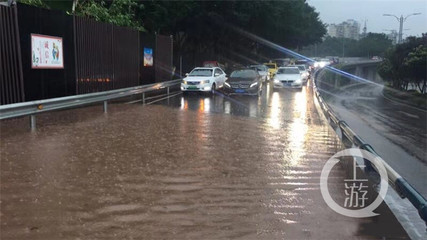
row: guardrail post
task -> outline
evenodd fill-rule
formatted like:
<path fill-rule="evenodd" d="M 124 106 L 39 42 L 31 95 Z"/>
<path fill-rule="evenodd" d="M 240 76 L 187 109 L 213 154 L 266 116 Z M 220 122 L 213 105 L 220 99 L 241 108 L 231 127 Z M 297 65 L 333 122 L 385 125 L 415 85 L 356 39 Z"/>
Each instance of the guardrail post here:
<path fill-rule="evenodd" d="M 107 113 L 108 107 L 108 103 L 109 102 L 105 101 L 103 103 L 103 109 L 104 113 Z"/>
<path fill-rule="evenodd" d="M 142 103 L 145 104 L 145 92 L 143 92 L 142 95 Z"/>
<path fill-rule="evenodd" d="M 169 92 L 169 87 L 167 87 L 167 95 L 169 95 L 170 91 Z"/>
<path fill-rule="evenodd" d="M 30 115 L 30 126 L 31 130 L 34 130 L 32 131 L 36 130 L 36 116 L 34 115 Z"/>

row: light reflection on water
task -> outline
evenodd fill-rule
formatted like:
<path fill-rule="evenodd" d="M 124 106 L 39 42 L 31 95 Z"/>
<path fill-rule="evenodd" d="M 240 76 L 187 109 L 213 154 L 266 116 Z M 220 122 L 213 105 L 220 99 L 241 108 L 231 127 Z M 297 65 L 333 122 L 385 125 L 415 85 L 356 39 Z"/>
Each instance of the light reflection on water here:
<path fill-rule="evenodd" d="M 307 140 L 306 138 L 307 134 L 308 126 L 306 122 L 306 112 L 307 104 L 306 95 L 306 91 L 296 92 L 293 102 L 293 121 L 289 127 L 289 132 L 288 136 L 289 146 L 291 150 L 289 155 L 284 158 L 288 159 L 291 166 L 297 166 L 301 159 L 306 153 L 305 143 Z"/>
<path fill-rule="evenodd" d="M 282 119 L 281 118 L 281 101 L 280 96 L 278 92 L 273 92 L 270 103 L 271 104 L 267 122 L 272 128 L 276 129 L 280 129 Z"/>
<path fill-rule="evenodd" d="M 332 226 L 349 229 L 341 239 L 354 235 L 358 219 L 343 221 L 332 212 L 325 211 L 318 186 L 321 167 L 319 163 L 330 155 L 331 140 L 324 128 L 307 121 L 307 116 L 313 111 L 307 108 L 307 92 L 277 91 L 261 98 L 237 98 L 250 108 L 243 109 L 235 103 L 220 97 L 193 96 L 176 99 L 179 112 L 164 106 L 126 106 L 127 117 L 123 118 L 123 108 L 112 106 L 107 121 L 99 118 L 73 125 L 51 126 L 52 131 L 41 131 L 31 139 L 27 134 L 21 138 L 5 138 L 10 144 L 1 143 L 4 150 L 1 173 L 2 206 L 6 206 L 1 220 L 9 224 L 5 229 L 5 235 L 21 239 L 31 238 L 28 232 L 9 226 L 34 226 L 47 233 L 37 239 L 75 239 L 77 235 L 83 238 L 96 239 L 112 237 L 140 239 L 145 237 L 151 239 L 171 238 L 188 239 L 301 239 L 305 236 L 301 228 L 307 226 L 314 234 L 321 233 Z M 262 116 L 262 118 L 233 117 L 206 113 L 222 111 L 234 114 L 240 110 L 244 116 Z M 38 170 L 38 161 L 48 169 L 50 174 L 31 178 Z M 61 176 L 61 181 L 52 181 L 51 176 Z M 67 136 L 67 141 L 59 141 L 58 136 Z M 284 155 L 290 157 L 286 163 L 283 159 Z M 56 221 L 56 226 L 44 227 Z M 81 108 L 90 116 L 94 113 Z M 259 237 L 259 232 L 269 233 Z M 261 111 L 263 106 L 265 111 L 265 117 Z M 325 217 L 329 221 L 318 221 Z M 58 154 L 51 154 L 54 148 Z M 32 200 L 37 195 L 37 203 Z"/>

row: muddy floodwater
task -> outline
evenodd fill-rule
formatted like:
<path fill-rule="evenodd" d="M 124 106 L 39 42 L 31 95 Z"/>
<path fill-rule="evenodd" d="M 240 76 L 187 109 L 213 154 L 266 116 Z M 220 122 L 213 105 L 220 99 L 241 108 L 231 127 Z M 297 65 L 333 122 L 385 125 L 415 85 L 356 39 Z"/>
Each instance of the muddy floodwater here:
<path fill-rule="evenodd" d="M 321 119 L 313 103 L 311 89 L 305 88 L 301 91 L 265 91 L 260 99 L 201 95 L 179 96 L 164 102 L 143 106 L 139 104 L 111 104 L 106 115 L 99 106 L 95 106 L 40 115 L 37 119 L 37 132 L 28 131 L 28 118 L 1 122 L 1 239 L 380 239 L 389 238 L 406 239 L 407 235 L 385 205 L 380 208 L 381 216 L 365 219 L 348 218 L 337 214 L 326 205 L 319 190 L 320 173 L 325 162 L 342 148 L 334 134 Z M 343 192 L 345 172 L 335 167 L 329 180 L 331 194 Z"/>

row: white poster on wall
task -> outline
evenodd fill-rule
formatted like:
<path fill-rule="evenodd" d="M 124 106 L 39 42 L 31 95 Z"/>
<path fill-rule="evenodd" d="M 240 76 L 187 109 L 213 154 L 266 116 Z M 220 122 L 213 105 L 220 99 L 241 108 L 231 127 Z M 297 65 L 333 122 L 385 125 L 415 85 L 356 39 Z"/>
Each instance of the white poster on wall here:
<path fill-rule="evenodd" d="M 32 63 L 32 69 L 49 69 L 53 68 L 57 69 L 60 68 L 64 68 L 63 57 L 63 42 L 61 37 L 48 36 L 44 35 L 35 34 L 31 34 L 31 41 L 32 57 L 31 55 Z"/>

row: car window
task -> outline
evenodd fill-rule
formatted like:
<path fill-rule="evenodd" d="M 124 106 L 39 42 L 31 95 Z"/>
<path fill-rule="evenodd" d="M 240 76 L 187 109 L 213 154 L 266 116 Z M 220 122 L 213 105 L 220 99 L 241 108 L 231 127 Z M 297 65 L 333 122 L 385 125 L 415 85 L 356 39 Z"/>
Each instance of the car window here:
<path fill-rule="evenodd" d="M 266 71 L 266 67 L 262 65 L 252 65 L 250 66 L 252 69 L 256 69 L 258 71 Z"/>
<path fill-rule="evenodd" d="M 230 76 L 230 77 L 241 78 L 255 78 L 258 74 L 255 70 L 251 70 L 247 69 L 249 70 L 241 70 L 233 71 Z"/>
<path fill-rule="evenodd" d="M 297 66 L 300 71 L 305 71 L 306 70 L 304 66 Z"/>
<path fill-rule="evenodd" d="M 213 70 L 211 69 L 195 69 L 188 75 L 191 76 L 212 76 Z"/>
<path fill-rule="evenodd" d="M 221 70 L 219 69 L 215 69 L 215 74 L 217 74 L 222 75 L 223 74 Z"/>
<path fill-rule="evenodd" d="M 298 68 L 282 68 L 278 70 L 277 74 L 298 74 L 300 73 Z"/>

